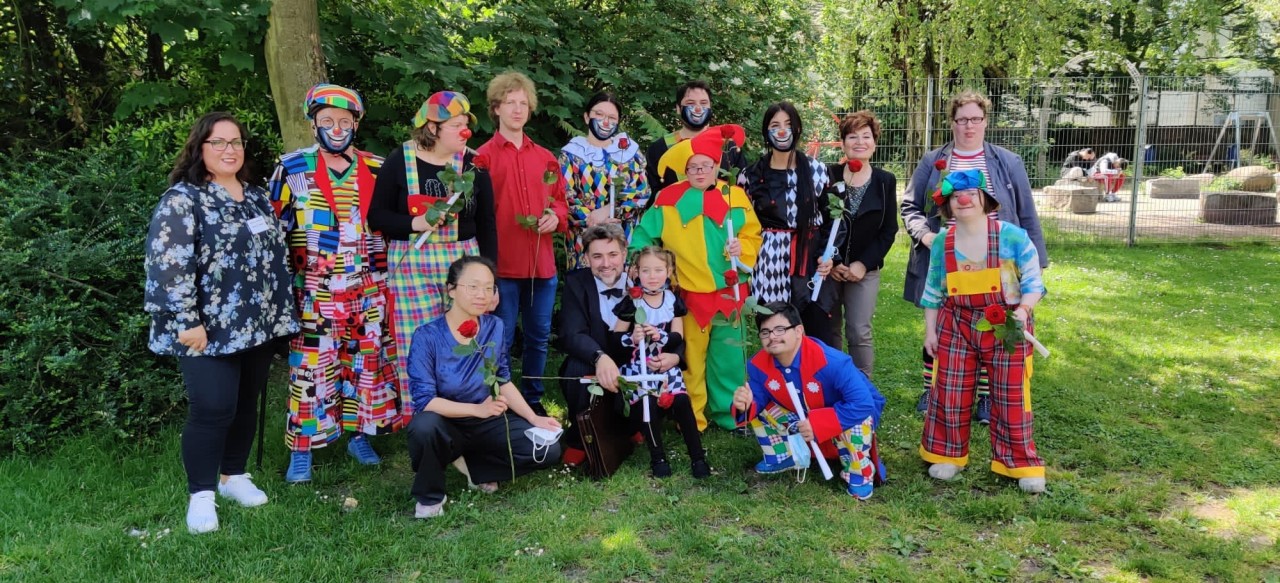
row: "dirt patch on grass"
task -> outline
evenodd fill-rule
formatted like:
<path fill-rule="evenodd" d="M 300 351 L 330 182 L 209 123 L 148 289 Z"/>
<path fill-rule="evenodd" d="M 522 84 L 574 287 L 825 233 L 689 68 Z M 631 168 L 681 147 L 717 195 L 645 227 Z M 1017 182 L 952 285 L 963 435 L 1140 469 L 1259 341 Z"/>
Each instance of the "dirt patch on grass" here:
<path fill-rule="evenodd" d="M 1192 494 L 1174 507 L 1175 519 L 1184 514 L 1192 518 L 1192 524 L 1202 532 L 1221 539 L 1243 542 L 1255 550 L 1274 546 L 1280 537 L 1280 489 L 1274 488 L 1238 489 L 1207 494 L 1203 493 Z"/>

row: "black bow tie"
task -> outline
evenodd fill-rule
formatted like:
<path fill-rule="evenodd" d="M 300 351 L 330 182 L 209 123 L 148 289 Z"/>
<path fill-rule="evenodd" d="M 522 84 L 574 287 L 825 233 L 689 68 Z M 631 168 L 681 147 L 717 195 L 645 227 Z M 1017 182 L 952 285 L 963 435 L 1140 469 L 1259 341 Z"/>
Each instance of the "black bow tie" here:
<path fill-rule="evenodd" d="M 623 290 L 618 288 L 610 288 L 610 289 L 601 290 L 600 294 L 604 296 L 619 299 L 623 298 Z"/>

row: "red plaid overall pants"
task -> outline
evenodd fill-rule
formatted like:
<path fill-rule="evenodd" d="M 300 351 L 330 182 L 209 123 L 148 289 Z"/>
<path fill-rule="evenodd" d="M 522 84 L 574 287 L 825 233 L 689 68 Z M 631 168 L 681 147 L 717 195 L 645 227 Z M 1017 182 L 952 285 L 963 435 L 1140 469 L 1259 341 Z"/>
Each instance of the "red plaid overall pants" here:
<path fill-rule="evenodd" d="M 919 452 L 926 462 L 965 466 L 968 461 L 972 406 L 979 367 L 985 367 L 990 373 L 992 471 L 1003 476 L 1018 478 L 1044 476 L 1044 462 L 1037 454 L 1032 436 L 1033 419 L 1030 396 L 1031 357 L 1027 342 L 1019 343 L 1012 352 L 1007 351 L 992 331 L 978 331 L 976 327 L 985 307 L 993 304 L 1007 307 L 1000 278 L 999 238 L 1000 226 L 997 220 L 988 220 L 988 244 L 985 267 L 974 269 L 972 265 L 959 266 L 955 254 L 955 229 L 950 229 L 945 239 L 947 297 L 938 314 L 938 346 L 935 362 L 937 367 Z"/>

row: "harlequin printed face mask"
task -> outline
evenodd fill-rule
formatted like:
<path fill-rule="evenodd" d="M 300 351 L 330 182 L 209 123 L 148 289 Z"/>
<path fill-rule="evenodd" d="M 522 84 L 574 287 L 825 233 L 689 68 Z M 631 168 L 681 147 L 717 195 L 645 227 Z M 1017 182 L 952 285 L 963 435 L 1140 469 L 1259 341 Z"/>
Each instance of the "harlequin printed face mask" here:
<path fill-rule="evenodd" d="M 620 125 L 613 121 L 596 118 L 591 118 L 588 125 L 591 132 L 594 137 L 599 140 L 608 140 L 614 136 L 618 131 Z"/>
<path fill-rule="evenodd" d="M 771 147 L 778 151 L 787 152 L 792 150 L 795 146 L 794 135 L 790 127 L 775 127 L 769 129 L 767 137 Z"/>
<path fill-rule="evenodd" d="M 683 122 L 692 129 L 696 130 L 701 129 L 710 123 L 712 110 L 710 106 L 685 105 L 681 109 L 681 117 Z"/>

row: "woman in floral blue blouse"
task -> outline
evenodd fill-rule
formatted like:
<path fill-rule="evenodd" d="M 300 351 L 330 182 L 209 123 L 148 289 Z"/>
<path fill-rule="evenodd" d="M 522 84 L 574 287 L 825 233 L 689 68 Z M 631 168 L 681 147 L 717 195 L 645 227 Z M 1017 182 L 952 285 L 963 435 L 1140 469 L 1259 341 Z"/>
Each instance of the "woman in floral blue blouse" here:
<path fill-rule="evenodd" d="M 162 196 L 152 218 L 146 243 L 146 270 L 145 309 L 152 317 L 149 346 L 156 354 L 178 356 L 190 404 L 187 422 L 182 433 L 182 453 L 190 497 L 187 518 L 188 531 L 197 534 L 218 529 L 213 489 L 247 507 L 267 503 L 267 496 L 253 484 L 245 468 L 255 429 L 254 418 L 256 396 L 265 388 L 276 339 L 299 331 L 289 280 L 284 239 L 264 189 L 249 184 L 245 164 L 245 134 L 239 122 L 228 113 L 216 112 L 203 116 L 193 128 L 169 178 L 171 186 Z"/>

